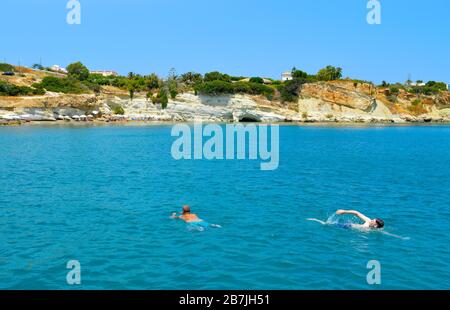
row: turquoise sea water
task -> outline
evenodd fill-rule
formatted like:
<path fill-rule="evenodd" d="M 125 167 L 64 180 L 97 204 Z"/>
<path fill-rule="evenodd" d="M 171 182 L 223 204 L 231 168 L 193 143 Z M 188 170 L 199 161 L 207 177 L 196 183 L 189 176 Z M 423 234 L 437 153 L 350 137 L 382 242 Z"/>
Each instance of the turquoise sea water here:
<path fill-rule="evenodd" d="M 170 153 L 171 143 L 170 126 L 137 127 L 50 127 L 25 126 L 0 128 L 0 288 L 7 289 L 450 289 L 450 126 L 414 127 L 357 127 L 341 128 L 285 126 L 280 128 L 280 167 L 274 171 L 260 171 L 258 161 L 174 161 Z M 371 217 L 382 217 L 386 223 L 386 232 L 410 238 L 400 239 L 377 232 L 358 232 L 306 221 L 310 217 L 325 220 L 340 208 L 359 210 Z M 179 210 L 183 204 L 190 204 L 194 212 L 211 223 L 220 224 L 223 228 L 200 231 L 190 229 L 183 223 L 169 219 L 171 213 Z M 66 284 L 66 262 L 77 259 L 81 264 L 82 285 L 75 287 Z M 367 264 L 371 259 L 380 261 L 382 268 L 382 284 L 374 287 L 366 284 Z"/>

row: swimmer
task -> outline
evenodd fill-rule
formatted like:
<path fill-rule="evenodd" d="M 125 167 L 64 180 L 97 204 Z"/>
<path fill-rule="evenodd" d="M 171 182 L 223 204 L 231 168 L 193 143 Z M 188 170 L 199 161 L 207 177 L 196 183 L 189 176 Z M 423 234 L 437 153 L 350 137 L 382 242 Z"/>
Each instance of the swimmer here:
<path fill-rule="evenodd" d="M 380 219 L 372 219 L 357 211 L 351 210 L 339 210 L 335 213 L 338 215 L 343 215 L 348 214 L 356 216 L 361 219 L 364 223 L 364 224 L 342 223 L 334 223 L 338 226 L 340 226 L 343 228 L 369 229 L 380 229 L 384 227 L 384 221 Z M 313 221 L 318 222 L 324 225 L 331 224 L 317 219 L 308 219 L 309 221 Z"/>
<path fill-rule="evenodd" d="M 405 240 L 410 240 L 410 237 L 404 237 L 390 233 L 380 228 L 384 228 L 384 221 L 380 219 L 371 219 L 361 213 L 357 211 L 352 210 L 346 211 L 348 210 L 339 210 L 335 213 L 338 215 L 342 215 L 347 214 L 354 215 L 360 218 L 365 224 L 342 223 L 336 222 L 333 215 L 328 221 L 324 221 L 313 218 L 310 218 L 306 220 L 317 222 L 323 225 L 334 225 L 341 228 L 348 229 L 352 229 L 350 228 L 356 229 L 368 231 L 368 230 L 377 231 L 383 234 L 400 239 Z"/>
<path fill-rule="evenodd" d="M 191 209 L 188 205 L 184 205 L 182 210 L 182 214 L 178 215 L 177 213 L 173 213 L 171 217 L 173 219 L 180 219 L 184 221 L 188 224 L 189 224 L 191 228 L 195 228 L 198 230 L 204 230 L 204 228 L 210 227 L 217 228 L 221 228 L 221 226 L 216 224 L 210 224 L 206 222 L 201 219 L 195 214 L 191 213 Z"/>
<path fill-rule="evenodd" d="M 179 219 L 183 220 L 187 223 L 189 223 L 204 222 L 195 214 L 191 213 L 191 210 L 189 206 L 188 205 L 184 205 L 186 206 L 183 206 L 182 213 L 181 215 L 177 215 L 177 213 L 173 213 L 171 217 L 171 218 L 175 219 Z"/>
<path fill-rule="evenodd" d="M 352 227 L 356 228 L 371 229 L 380 229 L 384 227 L 384 221 L 378 218 L 374 219 L 372 219 L 357 211 L 351 210 L 339 210 L 335 213 L 338 215 L 343 215 L 348 214 L 356 216 L 361 219 L 364 223 L 365 224 L 352 224 Z"/>

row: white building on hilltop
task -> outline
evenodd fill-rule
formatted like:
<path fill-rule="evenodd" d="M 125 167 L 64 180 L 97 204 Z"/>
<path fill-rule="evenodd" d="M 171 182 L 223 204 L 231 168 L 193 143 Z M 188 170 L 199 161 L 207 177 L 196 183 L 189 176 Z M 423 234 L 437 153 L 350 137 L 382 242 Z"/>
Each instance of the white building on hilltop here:
<path fill-rule="evenodd" d="M 426 85 L 426 83 L 422 82 L 410 82 L 408 86 L 415 87 L 422 87 Z"/>
<path fill-rule="evenodd" d="M 105 77 L 114 76 L 118 76 L 118 73 L 114 71 L 108 70 L 98 70 L 94 71 L 90 71 L 91 74 L 99 74 Z"/>
<path fill-rule="evenodd" d="M 66 74 L 68 73 L 66 69 L 62 67 L 61 67 L 58 65 L 54 65 L 49 68 L 52 70 L 52 71 Z"/>
<path fill-rule="evenodd" d="M 282 73 L 281 78 L 282 81 L 286 81 L 293 80 L 292 72 L 287 71 L 287 72 Z"/>

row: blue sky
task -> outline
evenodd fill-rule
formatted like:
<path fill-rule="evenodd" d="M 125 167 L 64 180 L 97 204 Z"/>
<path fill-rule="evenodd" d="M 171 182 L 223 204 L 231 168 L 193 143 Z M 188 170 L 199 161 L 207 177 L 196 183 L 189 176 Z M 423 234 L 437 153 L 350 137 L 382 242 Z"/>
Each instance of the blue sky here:
<path fill-rule="evenodd" d="M 376 81 L 404 82 L 409 74 L 413 80 L 438 80 L 450 83 L 450 0 L 380 0 L 382 8 L 382 25 L 370 25 L 366 23 L 367 0 L 112 0 L 80 0 L 82 17 L 81 25 L 70 25 L 66 24 L 67 0 L 1 0 L 1 28 L 0 61 L 30 65 L 42 59 L 44 65 L 58 64 L 64 66 L 79 59 L 91 69 L 113 69 L 124 75 L 131 71 L 143 74 L 154 72 L 165 77 L 172 66 L 179 73 L 194 71 L 202 73 L 217 70 L 234 75 L 279 77 L 282 71 L 290 70 L 293 66 L 313 74 L 326 65 L 341 66 L 345 76 Z"/>

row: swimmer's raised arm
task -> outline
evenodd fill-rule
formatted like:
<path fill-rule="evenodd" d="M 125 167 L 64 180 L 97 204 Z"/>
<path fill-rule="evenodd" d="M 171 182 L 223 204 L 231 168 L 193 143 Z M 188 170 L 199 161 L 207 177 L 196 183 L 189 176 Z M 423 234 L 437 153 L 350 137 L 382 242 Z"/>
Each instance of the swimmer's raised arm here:
<path fill-rule="evenodd" d="M 181 216 L 178 216 L 176 212 L 174 212 L 173 214 L 172 212 L 171 218 L 174 219 L 181 219 Z"/>
<path fill-rule="evenodd" d="M 309 218 L 305 220 L 316 222 L 317 222 L 323 225 L 326 225 L 327 223 L 321 220 L 320 220 L 313 218 Z"/>
<path fill-rule="evenodd" d="M 335 213 L 339 215 L 347 214 L 354 215 L 358 217 L 363 221 L 366 222 L 370 222 L 371 220 L 370 218 L 359 212 L 354 210 L 339 210 Z"/>

